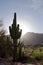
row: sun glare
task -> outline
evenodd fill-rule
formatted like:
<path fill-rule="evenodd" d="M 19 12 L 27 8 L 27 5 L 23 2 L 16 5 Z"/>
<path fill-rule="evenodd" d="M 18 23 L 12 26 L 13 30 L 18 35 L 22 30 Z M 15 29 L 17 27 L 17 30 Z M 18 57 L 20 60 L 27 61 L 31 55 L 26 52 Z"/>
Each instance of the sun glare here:
<path fill-rule="evenodd" d="M 24 35 L 27 31 L 28 33 L 28 29 L 25 24 L 20 24 L 20 29 L 22 29 L 22 35 Z"/>
<path fill-rule="evenodd" d="M 32 32 L 32 30 L 33 30 L 31 25 L 30 24 L 26 25 L 26 22 L 24 25 L 24 23 L 20 21 L 21 22 L 17 22 L 20 24 L 20 29 L 22 29 L 22 36 L 28 32 Z M 28 28 L 28 26 L 29 26 L 29 27 Z"/>

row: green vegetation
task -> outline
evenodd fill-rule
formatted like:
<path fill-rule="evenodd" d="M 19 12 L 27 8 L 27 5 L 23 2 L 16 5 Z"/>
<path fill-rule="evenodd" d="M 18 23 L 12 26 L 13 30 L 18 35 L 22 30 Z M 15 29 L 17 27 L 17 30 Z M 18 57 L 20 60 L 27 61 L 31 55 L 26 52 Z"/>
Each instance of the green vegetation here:
<path fill-rule="evenodd" d="M 43 47 L 34 47 L 36 48 L 32 47 L 34 48 L 28 47 L 27 49 L 27 47 L 22 51 L 24 51 L 24 55 L 27 57 L 31 57 L 29 58 L 39 60 L 43 59 Z"/>
<path fill-rule="evenodd" d="M 23 44 L 22 49 L 20 45 L 21 50 L 19 55 L 20 55 L 22 56 L 18 59 L 20 60 L 26 62 L 33 61 L 34 63 L 35 60 L 39 61 L 43 60 L 43 47 L 32 47 L 34 48 L 30 47 L 25 47 L 25 45 L 24 46 Z M 18 46 L 18 48 L 19 48 L 19 47 Z M 19 51 L 18 52 L 19 54 Z M 19 56 L 18 55 L 18 57 L 19 57 Z M 24 61 L 24 60 L 25 60 L 26 61 Z"/>

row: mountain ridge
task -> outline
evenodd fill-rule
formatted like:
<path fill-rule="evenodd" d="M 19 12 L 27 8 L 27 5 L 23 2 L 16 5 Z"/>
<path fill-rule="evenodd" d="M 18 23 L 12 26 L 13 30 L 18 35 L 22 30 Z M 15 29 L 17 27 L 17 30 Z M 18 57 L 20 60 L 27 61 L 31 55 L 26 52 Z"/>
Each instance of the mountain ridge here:
<path fill-rule="evenodd" d="M 36 33 L 32 32 L 28 32 L 21 38 L 21 42 L 22 41 L 24 45 L 35 45 L 39 44 L 43 45 L 43 33 Z"/>

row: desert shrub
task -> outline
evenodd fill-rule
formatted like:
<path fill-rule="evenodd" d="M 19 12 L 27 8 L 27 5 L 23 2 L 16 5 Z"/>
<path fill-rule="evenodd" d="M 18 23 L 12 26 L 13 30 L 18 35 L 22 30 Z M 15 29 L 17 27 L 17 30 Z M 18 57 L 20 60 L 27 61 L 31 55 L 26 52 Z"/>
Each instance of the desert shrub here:
<path fill-rule="evenodd" d="M 12 43 L 8 37 L 4 35 L 5 36 L 1 36 L 0 34 L 0 57 L 4 58 L 5 57 L 12 56 Z"/>

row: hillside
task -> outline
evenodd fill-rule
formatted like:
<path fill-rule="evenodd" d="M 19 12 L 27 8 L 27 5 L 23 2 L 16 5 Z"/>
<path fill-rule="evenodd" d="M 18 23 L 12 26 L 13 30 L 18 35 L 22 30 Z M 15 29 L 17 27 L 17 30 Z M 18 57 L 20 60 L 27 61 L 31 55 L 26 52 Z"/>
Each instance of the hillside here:
<path fill-rule="evenodd" d="M 28 32 L 21 38 L 21 42 L 22 40 L 23 44 L 28 45 L 43 45 L 43 34 L 42 33 L 38 33 Z"/>

